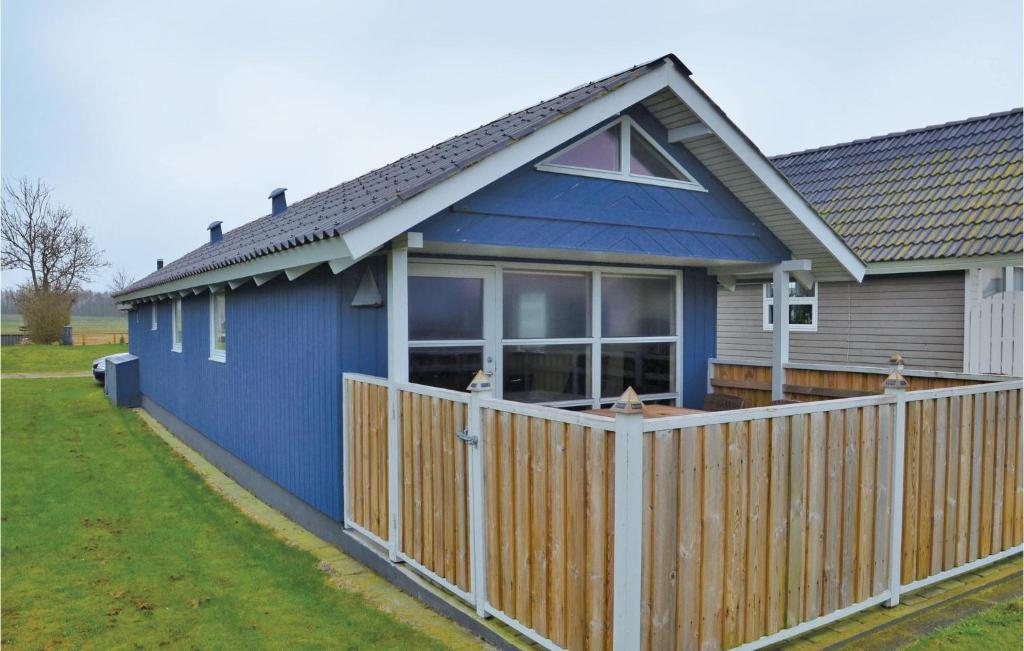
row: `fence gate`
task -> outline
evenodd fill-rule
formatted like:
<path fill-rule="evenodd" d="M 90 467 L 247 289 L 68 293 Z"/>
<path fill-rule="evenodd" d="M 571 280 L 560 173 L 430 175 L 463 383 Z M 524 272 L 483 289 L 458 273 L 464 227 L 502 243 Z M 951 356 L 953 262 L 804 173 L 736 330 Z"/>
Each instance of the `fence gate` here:
<path fill-rule="evenodd" d="M 966 321 L 965 352 L 965 371 L 971 373 L 989 373 L 1021 376 L 1024 369 L 1024 308 L 1021 291 L 1005 291 L 980 299 L 968 312 Z"/>

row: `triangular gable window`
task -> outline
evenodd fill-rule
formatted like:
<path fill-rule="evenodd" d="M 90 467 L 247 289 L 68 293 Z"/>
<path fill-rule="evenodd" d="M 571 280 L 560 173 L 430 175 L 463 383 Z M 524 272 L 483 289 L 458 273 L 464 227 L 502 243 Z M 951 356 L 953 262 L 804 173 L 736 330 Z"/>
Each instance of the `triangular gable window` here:
<path fill-rule="evenodd" d="M 629 117 L 623 117 L 603 129 L 563 149 L 537 165 L 538 170 L 682 188 L 703 191 L 707 191 L 697 181 Z"/>

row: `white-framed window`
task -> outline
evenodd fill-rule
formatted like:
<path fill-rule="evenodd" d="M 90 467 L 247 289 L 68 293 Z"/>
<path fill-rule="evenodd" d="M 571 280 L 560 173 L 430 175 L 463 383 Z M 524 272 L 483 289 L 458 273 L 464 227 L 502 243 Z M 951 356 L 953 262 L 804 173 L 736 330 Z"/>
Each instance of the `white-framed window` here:
<path fill-rule="evenodd" d="M 818 317 L 817 301 L 818 297 L 817 292 L 818 284 L 815 283 L 807 290 L 794 281 L 789 281 L 789 322 L 791 331 L 817 331 Z M 773 330 L 774 317 L 773 294 L 773 283 L 765 283 L 762 290 L 763 304 L 763 330 L 768 331 Z"/>
<path fill-rule="evenodd" d="M 181 298 L 175 298 L 172 302 L 172 351 L 181 353 L 182 349 L 183 329 L 182 307 Z"/>
<path fill-rule="evenodd" d="M 484 266 L 420 263 L 410 265 L 409 292 L 409 369 L 411 382 L 462 390 L 477 368 L 493 373 L 495 395 L 506 399 L 563 407 L 596 407 L 612 403 L 629 385 L 647 401 L 679 402 L 681 276 L 675 271 L 599 269 L 592 267 L 510 263 L 497 263 L 489 273 Z"/>
<path fill-rule="evenodd" d="M 210 349 L 209 358 L 213 361 L 226 362 L 226 297 L 224 291 L 216 291 L 210 293 Z"/>
<path fill-rule="evenodd" d="M 151 330 L 155 332 L 158 328 L 158 312 L 157 303 L 154 301 L 151 305 Z"/>
<path fill-rule="evenodd" d="M 630 117 L 624 116 L 602 129 L 562 149 L 536 165 L 536 170 L 671 187 L 706 192 L 704 187 Z"/>

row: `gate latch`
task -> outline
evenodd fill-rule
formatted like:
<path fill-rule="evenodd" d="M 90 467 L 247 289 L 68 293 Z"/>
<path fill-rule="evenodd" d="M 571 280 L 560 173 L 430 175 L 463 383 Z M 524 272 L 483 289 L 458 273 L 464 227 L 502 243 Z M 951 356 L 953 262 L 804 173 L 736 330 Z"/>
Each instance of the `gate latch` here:
<path fill-rule="evenodd" d="M 475 446 L 478 444 L 478 437 L 474 436 L 470 436 L 469 432 L 469 428 L 468 426 L 461 431 L 457 431 L 456 434 L 457 438 L 470 445 Z"/>

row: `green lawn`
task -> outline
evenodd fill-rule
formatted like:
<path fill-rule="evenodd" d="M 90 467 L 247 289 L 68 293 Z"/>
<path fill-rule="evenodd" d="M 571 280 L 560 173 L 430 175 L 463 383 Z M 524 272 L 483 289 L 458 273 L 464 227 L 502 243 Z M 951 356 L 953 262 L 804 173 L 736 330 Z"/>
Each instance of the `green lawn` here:
<path fill-rule="evenodd" d="M 113 317 L 96 317 L 72 316 L 73 334 L 116 333 L 128 333 L 128 323 L 127 316 Z M 4 334 L 18 334 L 23 323 L 21 316 L 17 314 L 3 314 L 0 318 L 0 331 Z"/>
<path fill-rule="evenodd" d="M 2 550 L 3 616 L 2 645 L 14 648 L 153 648 L 168 645 L 178 648 L 436 648 L 438 644 L 371 606 L 362 597 L 330 587 L 313 556 L 283 543 L 216 494 L 129 410 L 113 409 L 90 379 L 2 380 Z"/>
<path fill-rule="evenodd" d="M 940 629 L 921 639 L 914 644 L 905 648 L 911 651 L 954 651 L 970 649 L 983 649 L 987 651 L 1006 651 L 1022 649 L 1022 619 L 1024 615 L 1021 598 L 1011 603 L 999 605 L 978 613 L 946 628 Z"/>
<path fill-rule="evenodd" d="M 0 372 L 11 373 L 69 371 L 78 371 L 87 372 L 91 370 L 91 362 L 96 358 L 116 353 L 127 352 L 127 345 L 117 344 L 107 344 L 103 345 L 69 346 L 51 345 L 28 345 L 6 346 L 0 348 Z"/>

